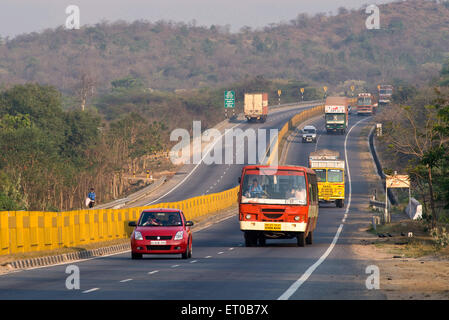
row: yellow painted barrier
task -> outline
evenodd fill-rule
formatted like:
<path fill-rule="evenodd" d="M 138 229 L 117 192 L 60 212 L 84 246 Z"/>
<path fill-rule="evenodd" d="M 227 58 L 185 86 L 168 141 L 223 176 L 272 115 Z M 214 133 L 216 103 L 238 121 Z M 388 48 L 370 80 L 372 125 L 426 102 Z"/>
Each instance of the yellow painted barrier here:
<path fill-rule="evenodd" d="M 78 210 L 66 212 L 44 212 L 6 211 L 0 212 L 0 255 L 48 250 L 66 247 L 73 247 L 98 242 L 129 237 L 133 229 L 127 225 L 129 221 L 136 221 L 143 210 L 153 208 L 180 208 L 188 220 L 209 214 L 229 207 L 236 203 L 237 199 L 238 187 L 214 194 L 195 197 L 183 201 L 157 204 L 145 207 L 121 209 Z"/>
<path fill-rule="evenodd" d="M 98 242 L 129 237 L 133 229 L 128 226 L 128 222 L 137 220 L 144 209 L 157 208 L 176 208 L 181 209 L 189 220 L 215 212 L 229 207 L 237 202 L 238 187 L 218 193 L 196 197 L 177 202 L 161 203 L 149 206 L 124 209 L 113 209 L 79 210 L 64 212 L 44 212 L 8 211 L 0 212 L 0 255 L 28 252 L 49 250 L 66 247 L 73 247 Z M 291 129 L 304 120 L 324 112 L 324 106 L 318 106 L 301 112 L 293 117 L 280 131 L 278 135 L 279 142 Z M 270 159 L 276 153 L 272 149 Z M 274 148 L 279 147 L 276 142 Z"/>

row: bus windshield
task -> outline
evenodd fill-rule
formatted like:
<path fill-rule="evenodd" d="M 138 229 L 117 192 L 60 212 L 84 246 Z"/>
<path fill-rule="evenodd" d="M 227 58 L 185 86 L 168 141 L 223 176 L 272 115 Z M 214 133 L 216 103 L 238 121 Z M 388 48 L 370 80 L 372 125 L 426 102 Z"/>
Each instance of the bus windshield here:
<path fill-rule="evenodd" d="M 343 171 L 341 170 L 333 169 L 329 169 L 328 172 L 328 182 L 343 182 Z"/>
<path fill-rule="evenodd" d="M 317 181 L 320 182 L 326 182 L 326 170 L 324 169 L 314 169 L 314 170 L 316 173 L 317 177 Z"/>
<path fill-rule="evenodd" d="M 273 170 L 271 175 L 266 172 L 256 170 L 252 170 L 244 176 L 242 187 L 242 198 L 241 203 L 279 204 L 307 205 L 307 190 L 305 180 L 304 172 L 279 170 L 277 171 Z"/>

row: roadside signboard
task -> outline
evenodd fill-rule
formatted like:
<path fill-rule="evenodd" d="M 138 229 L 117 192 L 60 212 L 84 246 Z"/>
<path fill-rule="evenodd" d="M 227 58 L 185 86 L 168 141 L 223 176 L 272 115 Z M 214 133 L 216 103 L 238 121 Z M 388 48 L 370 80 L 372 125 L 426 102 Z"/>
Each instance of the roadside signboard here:
<path fill-rule="evenodd" d="M 231 108 L 235 108 L 235 92 L 233 91 L 225 91 L 224 96 L 224 105 L 225 109 Z"/>
<path fill-rule="evenodd" d="M 386 178 L 386 182 L 387 188 L 409 188 L 410 186 L 410 180 L 408 175 L 398 175 L 388 176 L 387 174 Z"/>

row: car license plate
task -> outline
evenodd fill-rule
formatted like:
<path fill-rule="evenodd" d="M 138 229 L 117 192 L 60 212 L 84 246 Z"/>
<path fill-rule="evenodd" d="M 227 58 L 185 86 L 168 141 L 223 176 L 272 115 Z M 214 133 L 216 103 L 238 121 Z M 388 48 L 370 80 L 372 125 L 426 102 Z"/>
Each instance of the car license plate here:
<path fill-rule="evenodd" d="M 267 231 L 281 231 L 281 224 L 273 223 L 267 223 L 266 222 L 264 230 L 265 229 Z"/>
<path fill-rule="evenodd" d="M 308 136 L 307 141 L 312 141 L 312 138 L 309 138 Z"/>
<path fill-rule="evenodd" d="M 151 245 L 166 245 L 166 241 L 151 241 Z"/>

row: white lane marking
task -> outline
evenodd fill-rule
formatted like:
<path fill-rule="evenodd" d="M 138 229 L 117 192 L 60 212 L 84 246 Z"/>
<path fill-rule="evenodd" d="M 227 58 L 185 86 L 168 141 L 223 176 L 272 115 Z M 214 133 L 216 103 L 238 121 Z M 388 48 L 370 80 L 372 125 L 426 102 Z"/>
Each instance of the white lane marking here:
<path fill-rule="evenodd" d="M 225 252 L 218 252 L 217 254 L 221 255 L 222 254 Z"/>
<path fill-rule="evenodd" d="M 227 250 L 234 250 L 234 248 L 230 248 Z"/>
<path fill-rule="evenodd" d="M 191 263 L 196 263 L 197 261 L 198 260 L 194 260 L 189 263 L 193 264 Z"/>
<path fill-rule="evenodd" d="M 120 281 L 122 283 L 128 282 L 134 280 L 132 279 L 125 279 Z"/>
<path fill-rule="evenodd" d="M 86 290 L 81 293 L 88 293 L 93 292 L 99 290 L 99 288 L 91 288 L 93 289 Z"/>
<path fill-rule="evenodd" d="M 339 225 L 339 227 L 334 237 L 332 242 L 328 248 L 322 256 L 311 266 L 307 269 L 305 273 L 288 288 L 277 300 L 288 300 L 307 280 L 318 267 L 320 265 L 321 265 L 332 251 L 335 245 L 338 240 L 344 225 L 342 220 L 343 223 Z M 348 173 L 349 191 L 348 203 L 346 208 L 344 220 L 346 219 L 346 215 L 349 211 L 351 203 L 351 194 L 352 192 L 350 170 L 349 171 L 347 152 L 347 140 L 352 129 L 356 127 L 359 123 L 368 119 L 368 117 L 359 121 L 352 126 L 346 135 L 344 144 L 346 165 Z"/>
<path fill-rule="evenodd" d="M 158 272 L 159 272 L 159 270 L 155 270 L 147 273 L 150 274 L 148 275 L 154 274 Z"/>
<path fill-rule="evenodd" d="M 171 268 L 175 268 L 180 266 L 179 265 L 172 265 Z"/>
<path fill-rule="evenodd" d="M 207 256 L 204 258 L 208 259 L 213 257 L 212 256 Z"/>
<path fill-rule="evenodd" d="M 209 148 L 207 150 L 199 162 L 185 178 L 177 184 L 170 190 L 166 193 L 155 200 L 145 205 L 146 206 L 150 205 L 158 201 L 164 197 L 168 195 L 178 188 L 181 185 L 190 177 L 203 162 L 206 157 L 215 145 L 216 144 L 220 141 L 222 141 L 223 137 L 226 133 L 226 129 L 221 135 L 220 138 L 215 140 L 212 145 L 208 145 Z M 230 128 L 229 130 L 231 130 L 238 126 L 240 126 L 240 124 L 236 124 L 236 125 Z"/>

